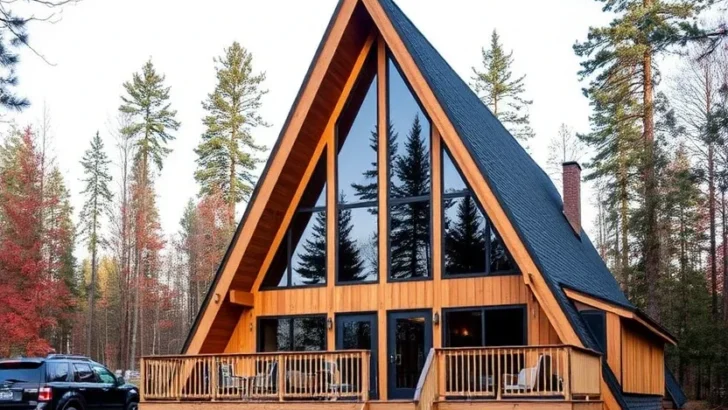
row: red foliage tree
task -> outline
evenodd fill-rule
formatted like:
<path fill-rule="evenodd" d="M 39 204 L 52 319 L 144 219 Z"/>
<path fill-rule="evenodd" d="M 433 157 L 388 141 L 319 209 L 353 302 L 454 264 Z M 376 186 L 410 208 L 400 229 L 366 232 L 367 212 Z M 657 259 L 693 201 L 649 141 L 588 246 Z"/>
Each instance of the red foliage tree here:
<path fill-rule="evenodd" d="M 0 170 L 0 335 L 0 356 L 19 354 L 33 355 L 46 354 L 52 349 L 42 335 L 55 326 L 58 315 L 63 309 L 68 291 L 62 280 L 50 273 L 49 263 L 43 256 L 43 228 L 42 221 L 43 209 L 53 203 L 58 198 L 42 198 L 40 184 L 42 176 L 39 155 L 29 128 L 21 136 L 11 138 L 10 142 L 6 145 Z"/>

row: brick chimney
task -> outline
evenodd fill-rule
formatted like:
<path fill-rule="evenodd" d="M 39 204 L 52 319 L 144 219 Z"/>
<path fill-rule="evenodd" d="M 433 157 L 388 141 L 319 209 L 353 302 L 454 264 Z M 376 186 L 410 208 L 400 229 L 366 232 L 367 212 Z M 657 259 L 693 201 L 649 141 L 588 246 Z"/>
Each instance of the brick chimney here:
<path fill-rule="evenodd" d="M 563 169 L 563 201 L 564 207 L 563 212 L 577 235 L 581 234 L 581 199 L 580 195 L 581 187 L 581 167 L 578 162 L 574 161 L 562 163 Z"/>

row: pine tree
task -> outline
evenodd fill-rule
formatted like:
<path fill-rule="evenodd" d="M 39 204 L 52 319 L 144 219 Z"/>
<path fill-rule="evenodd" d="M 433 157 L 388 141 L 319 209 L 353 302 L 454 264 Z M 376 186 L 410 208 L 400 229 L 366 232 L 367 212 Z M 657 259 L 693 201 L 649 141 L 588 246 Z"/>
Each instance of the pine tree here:
<path fill-rule="evenodd" d="M 513 63 L 513 52 L 506 53 L 495 29 L 491 37 L 490 49 L 482 48 L 482 72 L 473 66 L 472 86 L 483 102 L 513 135 L 517 139 L 525 145 L 535 135 L 530 125 L 528 108 L 533 102 L 524 98 L 525 90 L 525 75 L 514 79 L 511 67 Z"/>
<path fill-rule="evenodd" d="M 292 268 L 303 278 L 306 285 L 322 283 L 325 281 L 326 273 L 326 212 L 318 212 L 311 216 L 314 218 L 314 224 L 312 228 L 312 237 L 306 238 L 303 247 L 303 251 L 300 256 L 300 263 Z"/>
<path fill-rule="evenodd" d="M 485 261 L 485 224 L 473 197 L 467 196 L 458 201 L 456 219 L 446 221 L 447 227 L 445 239 L 446 243 L 445 255 L 446 261 L 446 269 L 448 273 L 479 273 L 486 272 Z"/>
<path fill-rule="evenodd" d="M 201 185 L 201 193 L 205 195 L 217 190 L 222 192 L 227 203 L 230 223 L 234 224 L 236 203 L 249 198 L 255 184 L 255 177 L 253 173 L 262 160 L 256 155 L 265 151 L 266 147 L 255 143 L 252 132 L 255 127 L 267 125 L 260 116 L 261 100 L 267 91 L 260 88 L 265 79 L 265 73 L 253 74 L 253 55 L 238 43 L 234 42 L 231 47 L 225 50 L 225 56 L 214 60 L 218 65 L 216 72 L 218 82 L 213 93 L 209 94 L 203 105 L 208 114 L 203 120 L 206 129 L 202 137 L 202 141 L 195 151 L 198 156 L 198 167 L 194 177 Z"/>
<path fill-rule="evenodd" d="M 391 260 L 392 278 L 403 278 L 429 276 L 430 262 L 430 209 L 428 201 L 420 201 L 392 207 L 390 218 L 391 234 Z M 412 198 L 430 194 L 430 180 L 429 153 L 421 136 L 422 132 L 419 116 L 415 116 L 404 146 L 404 152 L 398 155 L 394 162 L 392 173 L 396 178 L 391 184 L 391 197 L 404 198 Z"/>
<path fill-rule="evenodd" d="M 85 237 L 91 257 L 91 275 L 88 294 L 88 322 L 86 346 L 86 354 L 92 356 L 94 329 L 94 317 L 97 273 L 98 269 L 98 252 L 101 239 L 101 223 L 103 216 L 111 212 L 112 195 L 108 185 L 112 180 L 108 167 L 110 161 L 104 151 L 103 141 L 97 131 L 91 142 L 90 147 L 85 153 L 81 162 L 85 175 L 83 180 L 85 187 L 82 193 L 86 198 L 80 217 L 82 228 L 81 232 Z"/>
<path fill-rule="evenodd" d="M 362 184 L 353 183 L 352 185 L 360 201 L 376 201 L 378 197 L 378 166 L 377 162 L 373 162 L 370 169 L 366 170 L 362 174 L 366 183 Z M 394 168 L 395 163 L 397 156 L 397 144 L 398 134 L 395 130 L 392 123 L 388 124 L 388 152 L 390 160 L 390 169 Z M 370 134 L 370 147 L 378 156 L 378 143 L 379 139 L 376 127 Z"/>
<path fill-rule="evenodd" d="M 368 274 L 365 270 L 365 264 L 361 254 L 361 250 L 356 240 L 351 237 L 351 233 L 353 226 L 351 219 L 351 210 L 340 210 L 338 221 L 338 251 L 337 255 L 338 261 L 338 270 L 337 274 L 340 281 L 360 281 L 366 279 Z"/>
<path fill-rule="evenodd" d="M 604 3 L 603 11 L 616 13 L 616 17 L 608 27 L 590 27 L 588 40 L 574 45 L 575 54 L 584 59 L 580 73 L 582 77 L 593 77 L 592 83 L 587 91 L 588 95 L 600 94 L 604 104 L 622 104 L 627 99 L 638 102 L 638 108 L 633 115 L 642 121 L 642 137 L 639 169 L 643 185 L 644 229 L 643 239 L 645 278 L 647 286 L 648 313 L 654 318 L 659 319 L 656 288 L 660 274 L 660 248 L 658 218 L 659 197 L 656 170 L 656 152 L 654 118 L 654 57 L 669 49 L 671 45 L 683 42 L 689 32 L 693 32 L 694 26 L 689 23 L 696 11 L 699 0 L 666 1 L 662 0 L 596 0 Z"/>
<path fill-rule="evenodd" d="M 118 111 L 128 116 L 128 123 L 122 130 L 122 134 L 134 137 L 136 150 L 133 169 L 132 199 L 130 203 L 135 214 L 134 274 L 135 278 L 134 313 L 131 326 L 130 365 L 135 366 L 136 357 L 137 333 L 140 319 L 142 299 L 141 291 L 143 275 L 150 272 L 155 259 L 155 252 L 159 247 L 159 237 L 157 217 L 154 202 L 150 166 L 152 161 L 160 171 L 165 157 L 171 150 L 165 145 L 175 138 L 170 132 L 179 129 L 180 123 L 175 119 L 176 113 L 168 102 L 170 88 L 164 86 L 164 76 L 157 73 L 150 59 L 143 67 L 141 73 L 134 73 L 131 82 L 123 83 L 127 94 L 121 97 L 123 102 Z"/>

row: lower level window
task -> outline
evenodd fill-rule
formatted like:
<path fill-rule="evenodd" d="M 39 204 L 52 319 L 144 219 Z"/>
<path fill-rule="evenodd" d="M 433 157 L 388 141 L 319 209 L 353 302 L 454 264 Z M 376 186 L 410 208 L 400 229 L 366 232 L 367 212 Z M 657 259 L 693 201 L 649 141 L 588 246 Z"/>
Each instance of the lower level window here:
<path fill-rule="evenodd" d="M 488 307 L 467 309 L 447 310 L 443 313 L 446 332 L 446 338 L 445 343 L 447 347 L 510 346 L 526 345 L 525 321 L 526 321 L 525 307 L 519 306 L 511 307 Z"/>
<path fill-rule="evenodd" d="M 325 350 L 326 346 L 326 318 L 323 314 L 314 316 L 306 316 L 271 318 L 263 318 L 259 319 L 259 351 L 266 352 L 289 351 L 316 351 Z"/>

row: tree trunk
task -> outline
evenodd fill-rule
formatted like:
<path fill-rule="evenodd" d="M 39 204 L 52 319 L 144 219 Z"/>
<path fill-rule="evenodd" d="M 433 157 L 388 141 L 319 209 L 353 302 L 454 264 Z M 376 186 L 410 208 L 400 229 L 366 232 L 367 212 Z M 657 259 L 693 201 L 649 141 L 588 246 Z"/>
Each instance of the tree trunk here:
<path fill-rule="evenodd" d="M 647 303 L 646 310 L 652 319 L 659 320 L 658 286 L 660 276 L 660 250 L 659 233 L 657 223 L 657 211 L 658 199 L 657 184 L 655 172 L 654 122 L 652 68 L 652 49 L 647 43 L 647 49 L 644 53 L 643 58 L 643 129 L 644 157 L 643 170 L 646 227 L 645 238 L 645 277 L 647 292 Z M 644 0 L 644 7 L 650 7 L 653 0 Z"/>
<path fill-rule="evenodd" d="M 721 191 L 722 221 L 722 245 L 723 267 L 723 319 L 728 325 L 728 242 L 728 232 L 725 231 L 728 227 L 726 213 L 725 191 Z"/>
<path fill-rule="evenodd" d="M 92 247 L 91 251 L 92 255 L 91 260 L 91 275 L 89 287 L 88 302 L 88 306 L 89 310 L 87 328 L 86 353 L 88 357 L 94 357 L 92 353 L 94 326 L 95 295 L 95 288 L 97 272 L 97 257 L 96 234 L 96 223 L 95 221 L 96 217 L 94 217 L 92 236 Z"/>

